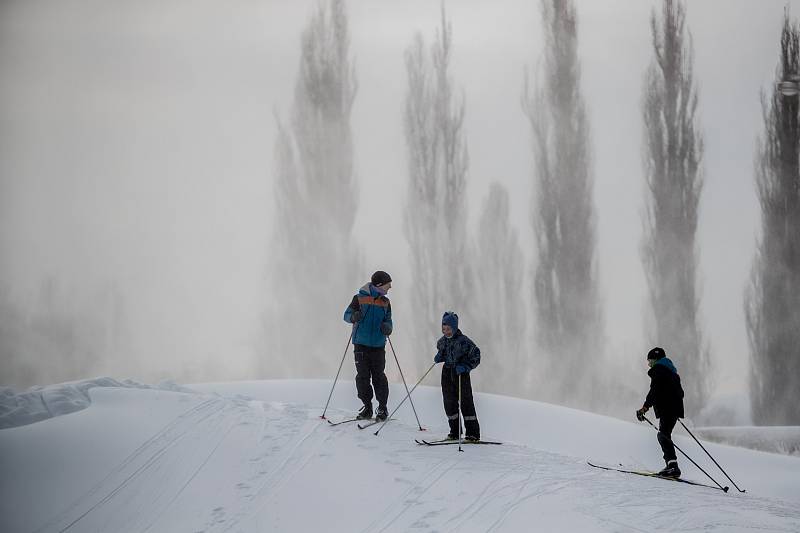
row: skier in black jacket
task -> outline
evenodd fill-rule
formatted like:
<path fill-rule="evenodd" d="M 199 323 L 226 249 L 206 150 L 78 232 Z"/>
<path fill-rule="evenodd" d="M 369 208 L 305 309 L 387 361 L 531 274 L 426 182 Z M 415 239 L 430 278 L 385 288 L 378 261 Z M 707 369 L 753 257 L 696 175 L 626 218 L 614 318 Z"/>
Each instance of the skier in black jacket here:
<path fill-rule="evenodd" d="M 680 377 L 674 364 L 666 355 L 663 349 L 659 347 L 655 347 L 647 353 L 647 360 L 650 367 L 648 374 L 651 378 L 650 388 L 643 405 L 636 413 L 638 420 L 643 421 L 645 413 L 653 406 L 655 415 L 659 420 L 658 441 L 661 446 L 666 467 L 658 474 L 669 477 L 680 477 L 681 472 L 678 466 L 674 445 L 671 438 L 672 431 L 678 419 L 684 417 L 684 407 L 683 402 L 684 392 L 681 386 Z"/>
<path fill-rule="evenodd" d="M 480 429 L 475 409 L 470 378 L 470 371 L 476 368 L 480 362 L 480 350 L 471 340 L 458 329 L 458 315 L 453 312 L 445 312 L 442 319 L 442 328 L 443 336 L 437 341 L 437 353 L 434 359 L 435 363 L 444 362 L 441 378 L 444 408 L 447 416 L 450 428 L 448 439 L 458 439 L 460 435 L 459 406 L 459 386 L 460 388 L 460 410 L 464 420 L 465 430 L 465 440 L 476 441 L 480 440 Z"/>

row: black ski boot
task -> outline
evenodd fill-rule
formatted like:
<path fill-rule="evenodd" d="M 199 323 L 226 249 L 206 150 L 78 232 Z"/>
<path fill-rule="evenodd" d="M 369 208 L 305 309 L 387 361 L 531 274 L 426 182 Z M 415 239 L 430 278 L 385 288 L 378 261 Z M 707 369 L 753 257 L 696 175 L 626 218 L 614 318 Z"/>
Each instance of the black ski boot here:
<path fill-rule="evenodd" d="M 387 419 L 388 415 L 388 411 L 386 406 L 379 406 L 375 414 L 375 419 L 378 421 L 384 421 Z"/>
<path fill-rule="evenodd" d="M 453 433 L 449 433 L 446 438 L 446 439 L 451 440 L 457 440 L 459 439 L 459 435 Z"/>
<path fill-rule="evenodd" d="M 364 404 L 359 411 L 356 418 L 360 420 L 364 420 L 371 419 L 373 415 L 372 406 Z"/>
<path fill-rule="evenodd" d="M 480 440 L 480 437 L 478 436 L 470 435 L 466 435 L 464 438 L 465 441 L 476 442 Z"/>
<path fill-rule="evenodd" d="M 665 477 L 678 478 L 681 476 L 681 472 L 678 466 L 677 460 L 672 460 L 667 462 L 667 466 L 658 473 L 659 476 Z"/>

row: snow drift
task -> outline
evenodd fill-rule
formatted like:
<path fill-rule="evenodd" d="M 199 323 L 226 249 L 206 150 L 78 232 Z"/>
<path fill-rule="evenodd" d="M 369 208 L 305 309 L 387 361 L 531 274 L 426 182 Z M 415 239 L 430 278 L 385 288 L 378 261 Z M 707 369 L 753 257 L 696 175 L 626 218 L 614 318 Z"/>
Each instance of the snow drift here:
<path fill-rule="evenodd" d="M 0 387 L 0 429 L 25 425 L 56 416 L 67 414 L 86 408 L 90 405 L 89 390 L 95 387 L 108 387 L 169 390 L 183 392 L 191 392 L 190 390 L 180 386 L 171 381 L 165 381 L 156 386 L 152 386 L 129 380 L 118 381 L 109 377 L 101 377 L 90 379 L 41 387 L 33 387 L 27 391 L 20 393 L 16 393 L 9 387 Z"/>

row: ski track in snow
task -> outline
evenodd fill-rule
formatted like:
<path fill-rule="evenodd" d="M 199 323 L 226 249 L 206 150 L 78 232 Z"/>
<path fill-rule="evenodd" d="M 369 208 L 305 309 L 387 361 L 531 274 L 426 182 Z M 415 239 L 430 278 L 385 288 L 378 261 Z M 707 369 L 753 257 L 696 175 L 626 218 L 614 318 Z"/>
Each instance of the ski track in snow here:
<path fill-rule="evenodd" d="M 274 493 L 278 492 L 285 483 L 292 478 L 293 474 L 303 469 L 313 457 L 313 453 L 300 454 L 306 442 L 318 429 L 321 425 L 317 420 L 309 419 L 308 412 L 289 405 L 284 412 L 284 416 L 275 416 L 267 411 L 259 440 L 260 453 L 255 457 L 251 458 L 250 462 L 258 466 L 255 472 L 249 475 L 247 482 L 238 484 L 243 488 L 252 489 L 251 482 L 258 486 L 252 491 L 248 490 L 244 495 L 247 504 L 242 506 L 231 520 L 222 521 L 223 531 L 229 531 L 239 524 L 241 520 L 252 514 L 254 510 L 267 504 Z M 270 422 L 274 422 L 276 428 L 280 430 L 277 435 L 271 434 L 265 430 L 270 427 Z M 273 465 L 272 452 L 278 455 L 273 459 L 278 462 Z M 205 532 L 217 530 L 212 528 Z"/>
<path fill-rule="evenodd" d="M 96 486 L 84 495 L 56 520 L 54 529 L 52 522 L 39 531 L 57 531 L 61 532 L 103 529 L 111 525 L 110 521 L 112 516 L 131 515 L 130 508 L 141 509 L 147 513 L 134 513 L 129 522 L 116 525 L 112 529 L 138 531 L 147 530 L 152 524 L 142 523 L 150 516 L 160 516 L 173 500 L 179 496 L 218 447 L 218 442 L 208 455 L 196 465 L 197 459 L 202 459 L 203 442 L 206 435 L 216 435 L 223 425 L 229 426 L 222 432 L 223 440 L 230 430 L 231 421 L 225 419 L 237 408 L 230 402 L 217 399 L 208 399 L 176 418 L 142 445 L 123 461 Z M 176 480 L 186 479 L 188 473 L 188 480 L 171 495 L 167 492 L 175 487 Z M 212 444 L 217 437 L 211 437 Z M 156 489 L 151 492 L 145 488 Z"/>
<path fill-rule="evenodd" d="M 800 532 L 800 511 L 786 501 L 718 491 L 666 481 L 592 469 L 579 459 L 506 442 L 503 446 L 465 446 L 462 453 L 455 446 L 429 447 L 414 444 L 417 428 L 393 421 L 378 436 L 350 425 L 332 427 L 318 418 L 316 409 L 298 405 L 198 395 L 194 405 L 172 419 L 70 503 L 32 530 L 41 533 L 91 531 L 191 531 L 195 533 L 311 530 L 324 523 L 326 531 L 392 532 L 397 531 L 519 531 L 537 527 L 570 531 L 701 531 Z"/>

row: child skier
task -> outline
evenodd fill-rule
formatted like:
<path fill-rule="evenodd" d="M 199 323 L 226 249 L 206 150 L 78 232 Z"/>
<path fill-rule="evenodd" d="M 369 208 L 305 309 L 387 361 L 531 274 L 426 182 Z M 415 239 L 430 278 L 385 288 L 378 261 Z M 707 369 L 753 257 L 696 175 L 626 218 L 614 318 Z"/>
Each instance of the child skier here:
<path fill-rule="evenodd" d="M 660 419 L 657 438 L 662 450 L 666 466 L 658 475 L 680 478 L 681 472 L 678 466 L 675 450 L 671 436 L 672 431 L 678 419 L 684 417 L 684 407 L 683 402 L 684 392 L 681 386 L 680 377 L 674 364 L 666 355 L 663 349 L 658 346 L 648 352 L 647 359 L 650 368 L 648 374 L 651 378 L 650 388 L 643 405 L 636 413 L 638 420 L 643 421 L 645 414 L 651 406 L 654 408 L 655 416 Z"/>
<path fill-rule="evenodd" d="M 444 362 L 441 380 L 444 407 L 448 420 L 450 428 L 448 439 L 458 439 L 461 433 L 459 417 L 459 385 L 460 389 L 461 412 L 463 416 L 465 428 L 465 440 L 478 441 L 480 437 L 480 430 L 473 399 L 469 372 L 478 366 L 480 362 L 480 350 L 473 342 L 458 329 L 458 315 L 453 312 L 445 312 L 442 319 L 442 330 L 443 336 L 437 341 L 437 353 L 434 359 L 435 363 Z"/>
<path fill-rule="evenodd" d="M 369 420 L 373 415 L 372 401 L 374 388 L 374 393 L 379 405 L 374 417 L 378 420 L 384 420 L 388 417 L 387 404 L 389 391 L 388 380 L 385 374 L 385 349 L 386 337 L 392 333 L 393 327 L 390 302 L 386 295 L 390 288 L 392 280 L 388 273 L 379 270 L 372 275 L 370 282 L 364 285 L 354 297 L 346 309 L 343 317 L 345 321 L 353 324 L 353 333 L 352 337 L 357 375 L 355 379 L 358 397 L 364 403 L 356 418 Z"/>

